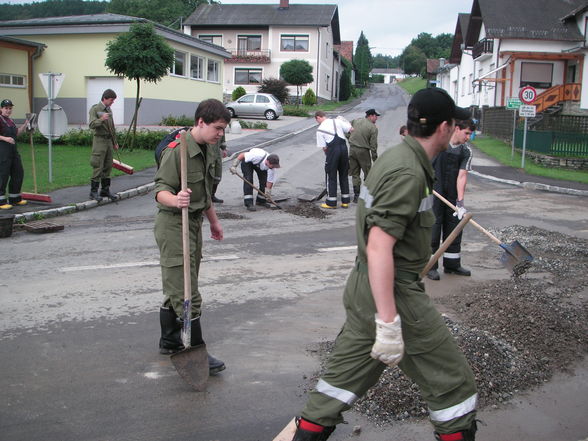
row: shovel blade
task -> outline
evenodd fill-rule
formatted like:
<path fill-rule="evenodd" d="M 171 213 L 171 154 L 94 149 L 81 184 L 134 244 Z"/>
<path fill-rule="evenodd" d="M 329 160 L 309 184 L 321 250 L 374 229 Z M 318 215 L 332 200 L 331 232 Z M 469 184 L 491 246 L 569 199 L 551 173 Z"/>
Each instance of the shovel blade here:
<path fill-rule="evenodd" d="M 508 244 L 500 244 L 504 251 L 504 252 L 500 258 L 501 263 L 516 276 L 523 274 L 531 265 L 534 258 L 525 247 L 516 240 Z"/>
<path fill-rule="evenodd" d="M 298 197 L 297 199 L 301 202 L 313 202 L 317 201 L 321 199 L 327 194 L 327 190 L 323 189 L 320 194 L 319 194 L 315 196 L 308 195 L 306 194 Z"/>
<path fill-rule="evenodd" d="M 197 391 L 201 392 L 206 389 L 206 385 L 209 375 L 208 355 L 205 344 L 193 346 L 171 355 L 171 360 L 174 366 L 181 377 Z"/>

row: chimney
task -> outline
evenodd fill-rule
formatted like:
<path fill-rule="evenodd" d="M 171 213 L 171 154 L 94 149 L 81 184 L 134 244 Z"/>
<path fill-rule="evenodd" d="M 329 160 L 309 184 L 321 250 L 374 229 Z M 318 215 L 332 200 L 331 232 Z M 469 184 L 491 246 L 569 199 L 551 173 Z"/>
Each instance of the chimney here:
<path fill-rule="evenodd" d="M 282 9 L 288 9 L 289 7 L 289 0 L 280 0 L 280 4 L 279 8 Z"/>

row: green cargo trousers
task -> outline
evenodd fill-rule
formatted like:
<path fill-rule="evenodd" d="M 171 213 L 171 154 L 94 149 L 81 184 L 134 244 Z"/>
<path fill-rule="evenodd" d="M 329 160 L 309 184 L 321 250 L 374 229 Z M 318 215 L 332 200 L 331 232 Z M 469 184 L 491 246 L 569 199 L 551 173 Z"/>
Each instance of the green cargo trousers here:
<path fill-rule="evenodd" d="M 90 160 L 90 164 L 92 168 L 92 181 L 99 181 L 104 178 L 109 178 L 111 174 L 113 159 L 113 143 L 111 138 L 99 135 L 94 135 L 93 139 L 91 159 Z"/>
<path fill-rule="evenodd" d="M 350 146 L 349 161 L 349 174 L 352 178 L 352 185 L 354 189 L 359 189 L 361 186 L 362 180 L 360 175 L 363 171 L 363 179 L 365 180 L 372 166 L 371 153 L 370 149 Z"/>
<path fill-rule="evenodd" d="M 477 396 L 473 373 L 451 335 L 441 316 L 432 304 L 416 274 L 398 271 L 394 289 L 397 309 L 402 321 L 402 330 L 406 353 L 399 365 L 400 369 L 418 385 L 422 395 L 429 407 L 430 419 L 437 433 L 452 433 L 470 427 L 475 418 L 475 408 Z M 372 358 L 370 354 L 375 338 L 375 306 L 369 285 L 366 263 L 357 263 L 348 279 L 344 294 L 344 304 L 347 316 L 346 321 L 336 340 L 334 349 L 327 363 L 325 372 L 311 393 L 301 416 L 310 421 L 326 426 L 333 426 L 343 421 L 342 412 L 347 410 L 377 382 L 386 365 Z"/>
<path fill-rule="evenodd" d="M 160 250 L 160 260 L 164 300 L 163 307 L 172 307 L 178 317 L 182 317 L 183 307 L 184 288 L 182 238 L 182 231 L 181 214 L 160 209 L 155 220 L 154 231 L 156 242 Z M 198 281 L 199 269 L 202 256 L 202 214 L 189 215 L 190 245 L 191 298 L 192 302 L 191 308 L 192 318 L 200 317 L 201 313 L 202 299 L 198 289 Z"/>

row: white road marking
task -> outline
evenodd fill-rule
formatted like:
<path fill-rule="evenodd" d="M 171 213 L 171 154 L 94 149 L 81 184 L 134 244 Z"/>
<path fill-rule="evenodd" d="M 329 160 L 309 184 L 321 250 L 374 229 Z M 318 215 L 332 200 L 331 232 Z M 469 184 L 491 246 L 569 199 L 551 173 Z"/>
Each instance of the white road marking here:
<path fill-rule="evenodd" d="M 327 252 L 346 251 L 354 250 L 358 247 L 356 246 L 343 246 L 341 247 L 336 247 L 322 248 L 318 248 L 317 251 L 322 252 Z"/>
<path fill-rule="evenodd" d="M 116 264 L 98 265 L 94 265 L 70 267 L 64 267 L 59 269 L 60 272 L 69 272 L 93 270 L 108 269 L 116 269 L 138 267 L 160 266 L 159 261 L 144 261 L 142 262 L 129 262 Z M 201 262 L 213 261 L 238 260 L 240 256 L 234 255 L 223 255 L 219 256 L 214 256 L 204 257 Z"/>

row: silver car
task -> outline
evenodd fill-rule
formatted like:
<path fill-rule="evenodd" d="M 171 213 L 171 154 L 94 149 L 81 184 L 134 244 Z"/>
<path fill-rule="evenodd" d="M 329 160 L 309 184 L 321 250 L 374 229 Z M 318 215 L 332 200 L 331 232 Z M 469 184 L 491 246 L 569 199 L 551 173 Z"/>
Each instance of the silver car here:
<path fill-rule="evenodd" d="M 283 108 L 280 102 L 274 95 L 265 93 L 253 93 L 244 95 L 235 101 L 232 101 L 226 104 L 226 108 L 230 111 L 232 117 L 239 116 L 263 116 L 268 120 L 272 120 L 276 119 L 283 114 Z"/>

